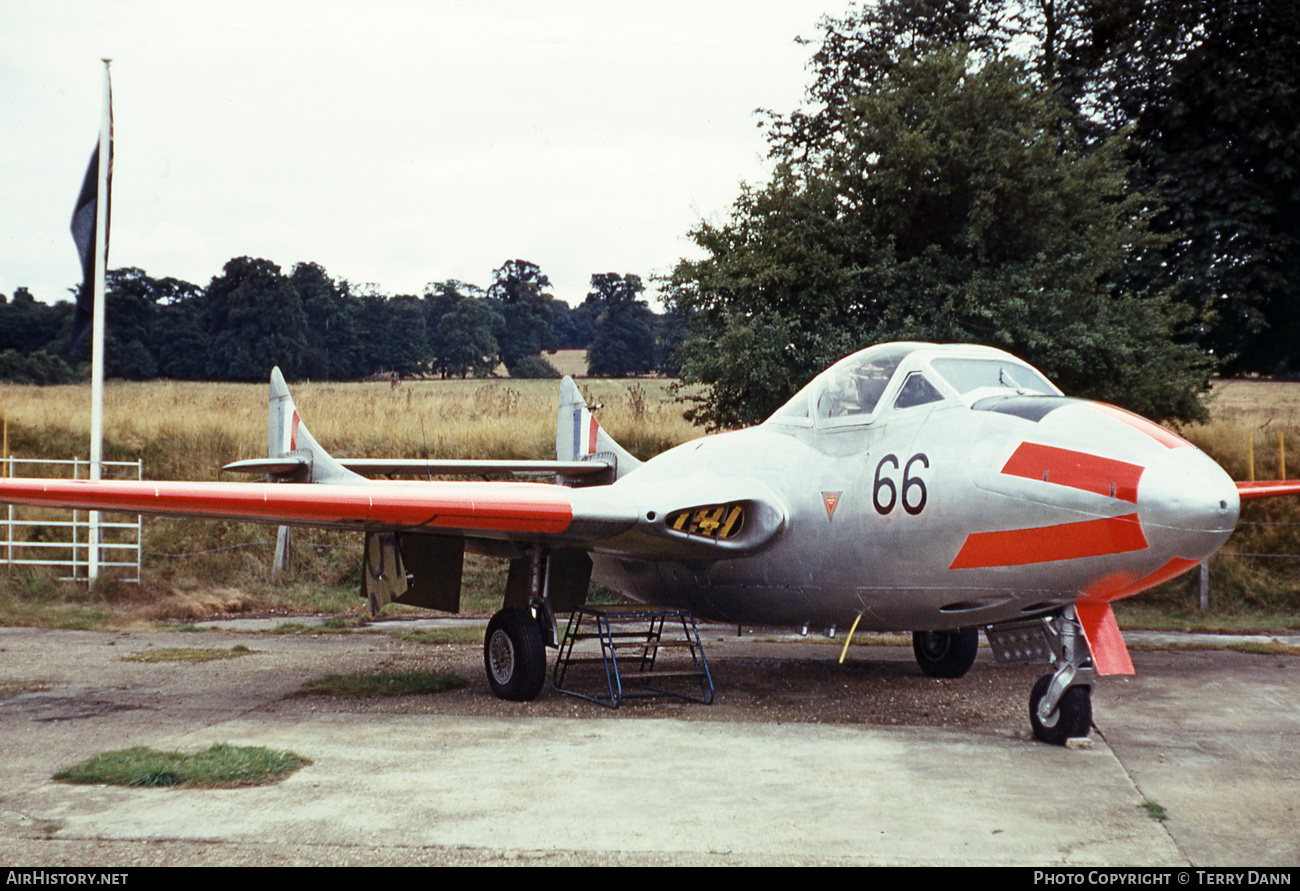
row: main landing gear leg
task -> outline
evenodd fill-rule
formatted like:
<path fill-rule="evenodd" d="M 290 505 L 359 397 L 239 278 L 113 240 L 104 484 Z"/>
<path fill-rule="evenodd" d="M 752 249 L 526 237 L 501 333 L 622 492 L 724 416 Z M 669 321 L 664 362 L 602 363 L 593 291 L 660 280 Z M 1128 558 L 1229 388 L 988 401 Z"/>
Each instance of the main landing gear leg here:
<path fill-rule="evenodd" d="M 557 622 L 543 589 L 545 555 L 535 548 L 529 556 L 528 607 L 507 607 L 497 612 L 489 623 L 484 640 L 484 661 L 489 686 L 498 698 L 514 701 L 529 701 L 536 698 L 544 685 L 546 676 L 546 645 L 558 646 Z"/>
<path fill-rule="evenodd" d="M 1087 737 L 1092 723 L 1091 692 L 1094 676 L 1091 653 L 1073 607 L 1069 607 L 1047 624 L 1054 646 L 1057 669 L 1051 674 L 1045 675 L 1036 682 L 1030 695 L 1029 710 L 1035 737 L 1045 742 L 1061 745 L 1069 738 Z"/>

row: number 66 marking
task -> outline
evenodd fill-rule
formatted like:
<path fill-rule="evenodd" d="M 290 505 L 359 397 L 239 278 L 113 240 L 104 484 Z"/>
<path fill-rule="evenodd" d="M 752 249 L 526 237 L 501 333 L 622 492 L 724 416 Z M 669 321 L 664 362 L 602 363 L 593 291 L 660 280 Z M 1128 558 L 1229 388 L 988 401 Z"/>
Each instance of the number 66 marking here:
<path fill-rule="evenodd" d="M 928 470 L 930 465 L 928 458 L 924 453 L 918 453 L 909 458 L 903 468 L 901 483 L 901 499 L 904 510 L 911 515 L 917 515 L 924 509 L 927 498 L 926 486 L 920 476 L 912 476 L 911 471 L 914 464 L 919 462 Z M 899 468 L 899 459 L 893 454 L 886 454 L 876 467 L 873 488 L 873 504 L 879 515 L 885 515 L 891 512 L 900 498 L 900 487 L 888 476 L 882 475 L 886 463 L 891 464 L 896 472 Z M 888 491 L 888 499 L 882 503 L 882 491 Z M 919 497 L 914 499 L 909 497 L 909 493 L 919 491 Z"/>

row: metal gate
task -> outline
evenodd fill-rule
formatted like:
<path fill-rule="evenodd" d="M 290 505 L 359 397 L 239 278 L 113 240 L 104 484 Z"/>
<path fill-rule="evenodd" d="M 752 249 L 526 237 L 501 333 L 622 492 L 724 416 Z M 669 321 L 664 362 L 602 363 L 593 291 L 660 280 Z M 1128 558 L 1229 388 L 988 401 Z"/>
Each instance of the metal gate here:
<path fill-rule="evenodd" d="M 8 505 L 5 518 L 0 523 L 4 528 L 0 549 L 0 560 L 9 566 L 46 566 L 59 568 L 61 580 L 89 581 L 90 511 L 73 511 L 70 520 L 66 510 Z M 100 570 L 118 570 L 113 575 L 124 581 L 139 582 L 141 558 L 141 522 L 138 514 L 133 520 L 109 522 L 101 517 L 98 523 L 100 541 L 98 566 Z M 32 459 L 0 457 L 0 469 L 6 477 L 38 476 L 87 479 L 90 471 L 90 459 Z M 101 461 L 103 478 L 142 480 L 142 461 Z M 36 465 L 40 472 L 32 475 L 30 465 Z M 28 472 L 17 472 L 20 466 Z"/>

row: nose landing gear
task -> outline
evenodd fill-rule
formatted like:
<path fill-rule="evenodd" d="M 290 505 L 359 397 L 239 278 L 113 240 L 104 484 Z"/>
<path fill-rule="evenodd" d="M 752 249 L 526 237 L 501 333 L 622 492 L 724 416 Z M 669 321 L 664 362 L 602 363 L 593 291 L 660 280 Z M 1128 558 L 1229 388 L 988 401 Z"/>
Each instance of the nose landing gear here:
<path fill-rule="evenodd" d="M 1091 652 L 1074 608 L 1069 606 L 1056 615 L 1033 620 L 986 627 L 986 633 L 998 661 L 1002 664 L 1049 661 L 1057 666 L 1053 672 L 1039 678 L 1032 690 L 1029 703 L 1030 721 L 1036 739 L 1061 746 L 1070 738 L 1087 737 L 1092 723 L 1091 694 L 1095 672 Z"/>

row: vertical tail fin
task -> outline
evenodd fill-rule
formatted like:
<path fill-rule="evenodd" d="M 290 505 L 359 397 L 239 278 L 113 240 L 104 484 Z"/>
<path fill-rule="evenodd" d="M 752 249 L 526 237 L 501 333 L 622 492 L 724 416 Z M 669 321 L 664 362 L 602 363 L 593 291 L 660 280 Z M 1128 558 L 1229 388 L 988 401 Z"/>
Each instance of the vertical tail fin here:
<path fill-rule="evenodd" d="M 566 376 L 562 381 L 558 408 L 556 434 L 556 454 L 559 461 L 601 460 L 613 466 L 612 478 L 617 479 L 639 466 L 641 462 L 617 444 L 599 425 L 573 379 Z"/>
<path fill-rule="evenodd" d="M 346 469 L 320 446 L 302 422 L 280 369 L 276 366 L 271 372 L 268 418 L 268 459 L 291 457 L 302 459 L 304 464 L 289 474 L 271 474 L 272 478 L 288 479 L 311 482 L 340 483 L 364 481 L 364 477 Z"/>

